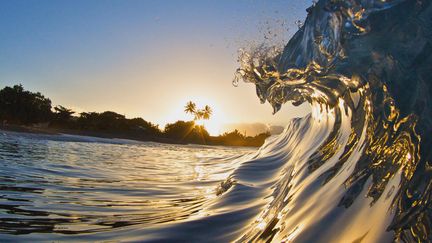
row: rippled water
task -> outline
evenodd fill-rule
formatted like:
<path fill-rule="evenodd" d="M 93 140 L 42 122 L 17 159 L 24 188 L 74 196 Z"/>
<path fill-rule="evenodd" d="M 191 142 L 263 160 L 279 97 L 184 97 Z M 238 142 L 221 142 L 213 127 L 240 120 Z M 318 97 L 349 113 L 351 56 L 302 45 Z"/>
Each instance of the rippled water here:
<path fill-rule="evenodd" d="M 234 84 L 241 80 L 255 84 L 259 99 L 272 105 L 276 113 L 286 101 L 297 105 L 308 101 L 313 112 L 302 118 L 293 119 L 281 135 L 269 138 L 259 150 L 233 148 L 165 145 L 117 140 L 110 141 L 68 136 L 46 137 L 6 133 L 1 138 L 1 238 L 8 240 L 102 240 L 199 242 L 432 242 L 432 71 L 432 0 L 320 0 L 308 9 L 308 17 L 284 49 L 262 46 L 249 52 L 240 52 L 240 64 Z"/>
<path fill-rule="evenodd" d="M 156 228 L 160 225 L 177 223 L 198 216 L 207 202 L 216 197 L 220 183 L 227 178 L 238 165 L 238 156 L 250 153 L 254 149 L 184 145 L 170 145 L 154 143 L 141 143 L 130 141 L 87 138 L 86 137 L 33 135 L 7 132 L 2 132 L 0 136 L 0 239 L 15 241 L 69 239 L 84 239 L 89 240 L 118 238 L 124 240 L 136 238 L 142 240 L 146 239 L 145 234 L 134 234 L 133 232 L 119 233 L 116 229 L 137 229 Z"/>

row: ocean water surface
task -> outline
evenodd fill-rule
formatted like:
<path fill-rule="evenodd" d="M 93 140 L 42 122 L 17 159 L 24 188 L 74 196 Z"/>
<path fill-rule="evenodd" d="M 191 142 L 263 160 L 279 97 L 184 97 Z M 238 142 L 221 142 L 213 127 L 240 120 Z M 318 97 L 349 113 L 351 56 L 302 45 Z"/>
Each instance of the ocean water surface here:
<path fill-rule="evenodd" d="M 147 239 L 145 234 L 136 235 L 128 230 L 135 229 L 158 228 L 158 225 L 173 224 L 201 215 L 204 205 L 217 196 L 219 186 L 238 165 L 240 157 L 247 155 L 257 149 L 184 145 L 173 145 L 122 140 L 116 140 L 64 135 L 59 136 L 0 132 L 0 241 L 42 241 L 76 239 L 85 239 L 89 241 L 100 239 L 116 238 L 126 240 L 137 237 L 141 240 Z M 119 228 L 127 230 L 122 234 L 115 231 Z"/>
<path fill-rule="evenodd" d="M 271 104 L 276 112 L 286 103 L 311 105 L 311 114 L 291 120 L 281 135 L 269 137 L 260 149 L 165 145 L 117 140 L 106 141 L 66 136 L 42 137 L 38 135 L 4 133 L 0 139 L 0 194 L 0 238 L 4 241 L 31 241 L 58 240 L 87 241 L 110 240 L 168 242 L 432 242 L 432 14 L 432 0 L 320 0 L 307 9 L 307 18 L 287 44 L 280 47 L 262 45 L 239 53 L 240 68 L 236 71 L 235 86 L 241 80 L 255 85 L 258 99 Z"/>

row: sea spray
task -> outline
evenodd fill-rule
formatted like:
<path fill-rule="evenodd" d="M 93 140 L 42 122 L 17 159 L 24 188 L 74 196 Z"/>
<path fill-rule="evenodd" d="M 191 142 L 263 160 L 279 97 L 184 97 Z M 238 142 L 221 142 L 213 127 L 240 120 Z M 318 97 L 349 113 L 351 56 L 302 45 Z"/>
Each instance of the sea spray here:
<path fill-rule="evenodd" d="M 254 227 L 262 230 L 250 230 L 241 240 L 293 240 L 297 242 L 308 242 L 318 239 L 325 242 L 349 242 L 357 240 L 368 242 L 398 241 L 415 242 L 431 241 L 430 231 L 431 155 L 431 131 L 432 33 L 432 10 L 431 1 L 324 1 L 318 2 L 308 9 L 308 18 L 281 53 L 274 53 L 261 49 L 242 55 L 239 69 L 236 74 L 237 78 L 256 85 L 258 98 L 263 102 L 268 101 L 277 112 L 283 104 L 290 101 L 296 105 L 306 102 L 310 103 L 313 111 L 309 121 L 312 127 L 322 127 L 324 122 L 329 134 L 310 156 L 304 159 L 301 163 L 288 160 L 287 167 L 293 167 L 295 172 L 281 180 L 292 177 L 291 188 L 288 194 L 289 202 L 274 209 L 281 202 L 273 201 L 269 207 L 274 213 L 263 213 L 261 217 L 268 224 Z M 305 143 L 285 153 L 299 153 L 294 150 L 305 150 Z M 301 171 L 302 179 L 297 181 L 296 177 Z M 305 189 L 312 186 L 313 191 Z"/>

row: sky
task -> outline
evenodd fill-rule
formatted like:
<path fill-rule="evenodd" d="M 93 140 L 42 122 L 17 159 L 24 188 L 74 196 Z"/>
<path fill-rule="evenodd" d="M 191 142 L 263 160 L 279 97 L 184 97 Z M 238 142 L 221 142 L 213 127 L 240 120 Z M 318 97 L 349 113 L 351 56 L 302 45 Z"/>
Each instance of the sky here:
<path fill-rule="evenodd" d="M 78 112 L 111 110 L 125 115 L 129 118 L 140 117 L 162 126 L 180 119 L 188 120 L 193 118 L 183 112 L 185 103 L 190 100 L 196 102 L 198 106 L 211 105 L 214 115 L 205 124 L 213 135 L 238 126 L 252 135 L 254 128 L 272 125 L 285 125 L 293 117 L 305 115 L 310 109 L 305 105 L 297 107 L 287 104 L 276 115 L 272 115 L 272 107 L 268 104 L 260 104 L 253 84 L 241 83 L 237 88 L 232 85 L 233 74 L 238 67 L 237 58 L 238 49 L 264 41 L 264 33 L 271 31 L 279 33 L 277 39 L 288 39 L 297 29 L 295 21 L 304 19 L 306 15 L 305 9 L 311 5 L 310 0 L 213 0 L 179 1 L 171 0 L 51 0 L 2 0 L 0 6 L 0 87 L 21 83 L 25 89 L 40 92 L 52 100 L 53 105 L 62 105 Z"/>

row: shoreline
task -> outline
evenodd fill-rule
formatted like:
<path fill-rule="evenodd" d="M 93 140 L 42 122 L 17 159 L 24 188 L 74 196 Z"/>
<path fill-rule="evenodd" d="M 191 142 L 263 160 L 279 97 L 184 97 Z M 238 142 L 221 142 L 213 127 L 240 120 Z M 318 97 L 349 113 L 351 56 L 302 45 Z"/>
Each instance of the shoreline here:
<path fill-rule="evenodd" d="M 110 132 L 92 131 L 78 130 L 70 129 L 54 128 L 50 127 L 44 128 L 28 126 L 20 125 L 0 125 L 0 130 L 12 132 L 26 133 L 31 134 L 54 135 L 63 135 L 61 134 L 71 135 L 86 136 L 99 138 L 112 139 L 125 139 L 134 140 L 142 142 L 155 142 L 169 144 L 181 144 L 185 145 L 189 143 L 185 143 L 166 138 L 145 137 L 137 135 L 120 133 L 118 132 Z"/>
<path fill-rule="evenodd" d="M 167 138 L 159 137 L 146 137 L 138 134 L 119 132 L 110 132 L 96 131 L 80 130 L 59 128 L 49 127 L 37 127 L 21 125 L 0 125 L 0 130 L 12 132 L 24 133 L 31 134 L 54 135 L 74 135 L 110 139 L 124 139 L 133 140 L 141 142 L 154 142 L 166 144 L 186 145 L 189 144 L 201 145 L 218 146 L 243 147 L 252 147 L 257 148 L 261 146 L 243 145 L 222 144 L 212 141 L 208 141 L 208 143 L 191 143 L 183 142 Z M 210 137 L 214 139 L 217 137 Z"/>

